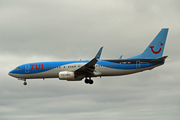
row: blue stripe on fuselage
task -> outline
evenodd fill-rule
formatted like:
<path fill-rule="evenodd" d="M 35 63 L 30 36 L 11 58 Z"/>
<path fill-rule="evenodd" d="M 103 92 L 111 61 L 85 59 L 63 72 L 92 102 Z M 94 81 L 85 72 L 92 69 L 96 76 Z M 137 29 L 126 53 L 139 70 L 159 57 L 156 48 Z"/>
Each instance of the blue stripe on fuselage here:
<path fill-rule="evenodd" d="M 96 63 L 99 65 L 101 65 L 108 68 L 117 69 L 125 69 L 123 70 L 137 69 L 137 65 L 136 62 L 139 61 L 140 61 L 140 68 L 144 68 L 159 65 L 157 64 L 161 64 L 165 62 L 157 63 L 148 63 L 152 60 L 150 59 L 146 59 L 148 60 L 144 59 L 139 60 L 133 59 L 135 60 L 129 60 L 125 59 L 123 60 L 100 60 Z"/>
<path fill-rule="evenodd" d="M 17 68 L 19 67 L 20 69 L 19 70 L 15 70 L 15 69 L 10 72 L 10 73 L 19 74 L 32 74 L 39 73 L 51 70 L 55 68 L 56 67 L 61 67 L 68 64 L 79 63 L 86 63 L 90 61 L 88 60 L 86 61 L 65 61 L 49 62 L 44 62 L 30 63 L 21 65 L 17 67 Z"/>
<path fill-rule="evenodd" d="M 9 73 L 20 74 L 33 74 L 45 72 L 50 70 L 55 69 L 58 67 L 61 67 L 60 69 L 61 72 L 63 68 L 62 67 L 62 66 L 72 64 L 84 63 L 85 64 L 89 62 L 91 60 L 87 60 L 83 61 L 66 61 L 48 62 L 44 62 L 30 63 L 19 66 L 17 66 L 21 69 L 17 70 L 13 70 Z M 96 65 L 100 65 L 107 68 L 118 69 L 130 70 L 131 69 L 137 69 L 137 65 L 136 62 L 139 61 L 140 61 L 140 68 L 142 68 L 154 66 L 159 64 L 163 64 L 165 62 L 157 63 L 149 63 L 150 59 L 143 59 L 139 60 L 133 59 L 134 60 L 128 59 L 124 59 L 119 60 L 120 59 L 116 60 L 99 60 L 96 64 Z"/>

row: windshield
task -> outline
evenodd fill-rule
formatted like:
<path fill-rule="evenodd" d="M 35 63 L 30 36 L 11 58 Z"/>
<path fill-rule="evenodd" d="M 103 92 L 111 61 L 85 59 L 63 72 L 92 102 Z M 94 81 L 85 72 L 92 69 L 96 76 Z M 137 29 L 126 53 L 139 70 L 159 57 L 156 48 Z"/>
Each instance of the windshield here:
<path fill-rule="evenodd" d="M 21 69 L 19 68 L 21 67 L 18 67 L 14 69 L 18 70 Z"/>

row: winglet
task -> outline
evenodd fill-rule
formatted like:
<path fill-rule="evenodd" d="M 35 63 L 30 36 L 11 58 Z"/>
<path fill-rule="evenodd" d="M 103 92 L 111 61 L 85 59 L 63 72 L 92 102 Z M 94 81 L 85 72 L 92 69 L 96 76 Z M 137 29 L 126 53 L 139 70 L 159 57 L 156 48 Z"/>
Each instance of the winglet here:
<path fill-rule="evenodd" d="M 122 59 L 122 55 L 123 56 L 122 54 L 119 59 Z"/>
<path fill-rule="evenodd" d="M 100 59 L 101 53 L 103 48 L 102 46 L 98 52 L 95 57 L 96 59 Z"/>

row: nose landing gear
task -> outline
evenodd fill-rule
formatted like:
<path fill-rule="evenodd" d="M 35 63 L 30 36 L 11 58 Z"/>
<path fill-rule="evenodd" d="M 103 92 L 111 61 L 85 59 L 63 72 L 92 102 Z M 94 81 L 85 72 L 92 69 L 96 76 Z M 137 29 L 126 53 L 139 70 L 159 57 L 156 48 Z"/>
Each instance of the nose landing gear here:
<path fill-rule="evenodd" d="M 23 85 L 25 85 L 26 87 L 27 83 L 25 78 L 18 78 L 18 80 L 20 80 L 24 81 Z"/>
<path fill-rule="evenodd" d="M 27 83 L 25 79 L 23 85 L 25 85 L 26 87 Z"/>

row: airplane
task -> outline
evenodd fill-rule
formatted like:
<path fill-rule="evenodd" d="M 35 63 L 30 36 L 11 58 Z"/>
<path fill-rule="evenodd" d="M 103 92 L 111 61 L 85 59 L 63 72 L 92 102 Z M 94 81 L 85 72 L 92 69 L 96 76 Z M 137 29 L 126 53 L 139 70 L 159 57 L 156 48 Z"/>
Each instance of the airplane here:
<path fill-rule="evenodd" d="M 115 76 L 127 75 L 140 72 L 147 70 L 151 70 L 156 67 L 163 65 L 165 63 L 165 59 L 169 56 L 163 56 L 163 53 L 167 36 L 169 28 L 162 28 L 161 30 L 153 40 L 144 51 L 140 54 L 126 59 L 122 59 L 122 55 L 119 59 L 114 59 L 106 60 L 100 59 L 101 54 L 103 47 L 100 48 L 100 49 L 94 58 L 90 60 L 68 61 L 43 62 L 29 63 L 21 65 L 17 67 L 13 70 L 8 73 L 11 76 L 17 78 L 24 81 L 23 85 L 27 85 L 26 79 L 38 79 L 55 78 L 59 78 L 60 80 L 75 81 L 80 81 L 85 78 L 84 82 L 87 84 L 93 84 L 94 81 L 90 78 L 94 77 Z"/>

